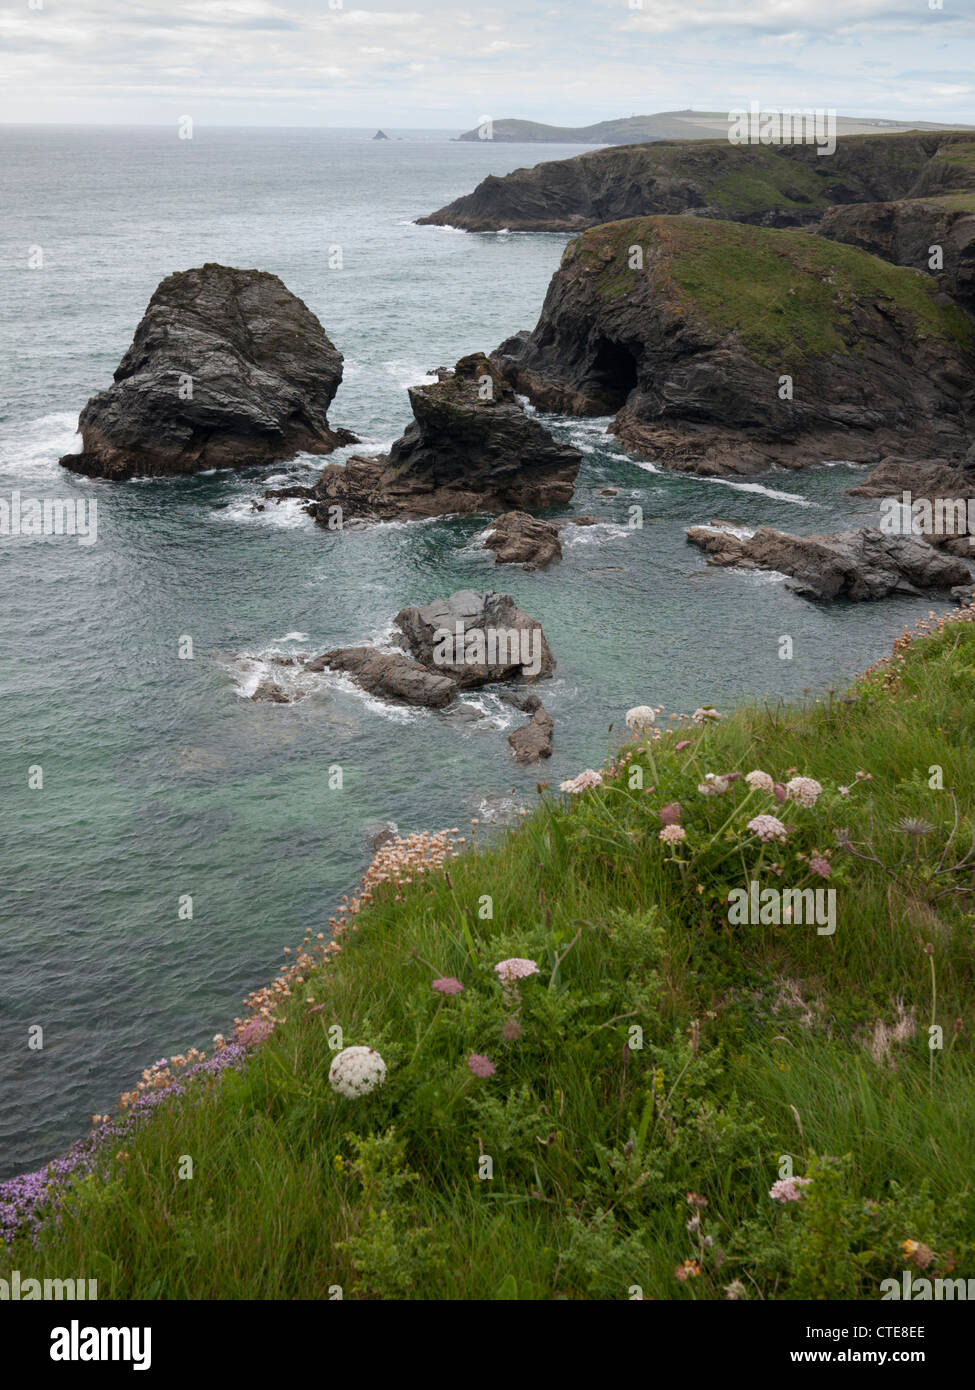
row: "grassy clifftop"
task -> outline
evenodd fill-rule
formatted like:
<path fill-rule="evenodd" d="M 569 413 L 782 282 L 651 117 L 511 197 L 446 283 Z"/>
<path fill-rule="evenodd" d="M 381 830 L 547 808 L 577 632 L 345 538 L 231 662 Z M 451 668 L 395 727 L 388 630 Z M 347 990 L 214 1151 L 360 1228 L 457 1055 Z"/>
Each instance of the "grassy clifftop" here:
<path fill-rule="evenodd" d="M 98 1278 L 99 1296 L 316 1298 L 569 1299 L 878 1298 L 887 1277 L 975 1277 L 975 1227 L 970 1156 L 975 1113 L 973 909 L 975 611 L 900 640 L 890 661 L 866 673 L 849 692 L 798 707 L 752 708 L 673 725 L 659 738 L 636 734 L 585 789 L 561 795 L 546 788 L 526 821 L 486 847 L 473 836 L 453 859 L 449 839 L 419 839 L 383 850 L 333 951 L 308 939 L 274 988 L 254 996 L 255 1017 L 232 1065 L 188 1083 L 182 1096 L 160 1087 L 150 1122 L 109 1132 L 91 1175 L 68 1191 L 34 1247 L 21 1237 L 0 1251 L 0 1269 Z M 782 914 L 744 924 L 728 904 L 754 880 L 764 890 L 835 891 L 832 932 L 827 909 L 810 924 Z M 338 1047 L 375 1048 L 388 1068 L 383 1085 L 352 1099 L 328 1084 Z"/>
<path fill-rule="evenodd" d="M 857 351 L 858 332 L 854 317 L 858 305 L 880 301 L 909 315 L 917 338 L 926 336 L 971 350 L 975 341 L 971 322 L 959 307 L 939 301 L 938 284 L 915 270 L 891 264 L 855 247 L 826 240 L 814 234 L 687 217 L 633 218 L 588 230 L 566 249 L 562 268 L 578 263 L 594 274 L 599 292 L 609 300 L 630 293 L 638 282 L 630 263 L 630 247 L 641 246 L 650 272 L 682 308 L 722 332 L 735 332 L 757 360 L 779 362 L 805 356 L 823 357 Z"/>

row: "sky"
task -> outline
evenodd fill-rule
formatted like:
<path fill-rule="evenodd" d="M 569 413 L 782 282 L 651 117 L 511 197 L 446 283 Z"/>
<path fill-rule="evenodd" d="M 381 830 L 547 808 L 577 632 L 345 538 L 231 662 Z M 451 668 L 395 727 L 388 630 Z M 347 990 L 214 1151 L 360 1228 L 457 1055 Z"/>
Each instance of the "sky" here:
<path fill-rule="evenodd" d="M 571 125 L 667 109 L 730 110 L 744 106 L 832 108 L 845 115 L 975 123 L 975 0 L 580 0 L 498 0 L 462 6 L 446 0 L 85 0 L 0 0 L 0 122 L 167 124 L 188 115 L 198 124 L 469 129 L 485 118 L 518 117 Z"/>

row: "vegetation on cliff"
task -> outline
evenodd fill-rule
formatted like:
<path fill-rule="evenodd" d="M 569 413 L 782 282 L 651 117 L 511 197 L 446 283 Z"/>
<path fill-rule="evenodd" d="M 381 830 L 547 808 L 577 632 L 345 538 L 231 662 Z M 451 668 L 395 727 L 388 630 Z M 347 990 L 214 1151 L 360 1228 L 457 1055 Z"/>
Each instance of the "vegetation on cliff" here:
<path fill-rule="evenodd" d="M 273 988 L 255 994 L 230 1067 L 200 1076 L 177 1093 L 144 1081 L 156 1100 L 151 1121 L 105 1143 L 88 1177 L 48 1197 L 48 1219 L 36 1236 L 9 1237 L 0 1268 L 98 1279 L 100 1297 L 544 1299 L 880 1298 L 883 1279 L 975 1277 L 975 1228 L 970 1151 L 975 1114 L 972 941 L 975 754 L 972 743 L 975 610 L 957 610 L 948 621 L 923 625 L 849 690 L 794 707 L 748 706 L 722 718 L 706 707 L 673 728 L 660 711 L 631 711 L 632 737 L 599 773 L 583 774 L 564 797 L 544 787 L 537 807 L 519 826 L 487 844 L 421 837 L 383 849 L 332 948 L 307 939 Z M 753 880 L 768 888 L 836 890 L 834 931 L 796 920 L 738 925 L 728 901 Z M 328 1077 L 340 1048 L 375 1049 L 349 1058 L 348 1075 Z"/>

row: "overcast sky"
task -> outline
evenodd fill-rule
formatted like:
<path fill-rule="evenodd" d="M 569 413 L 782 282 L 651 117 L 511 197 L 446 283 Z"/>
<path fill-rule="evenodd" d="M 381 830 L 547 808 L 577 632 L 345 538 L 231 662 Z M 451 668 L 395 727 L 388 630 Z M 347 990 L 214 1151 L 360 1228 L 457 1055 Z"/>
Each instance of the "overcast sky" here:
<path fill-rule="evenodd" d="M 305 125 L 470 128 L 483 116 L 516 116 L 567 124 L 687 106 L 724 111 L 742 105 L 831 107 L 848 114 L 975 123 L 975 0 L 894 0 L 562 0 L 498 0 L 465 6 L 442 0 L 95 0 L 0 0 L 0 122 L 168 123 L 188 114 L 201 124 Z"/>

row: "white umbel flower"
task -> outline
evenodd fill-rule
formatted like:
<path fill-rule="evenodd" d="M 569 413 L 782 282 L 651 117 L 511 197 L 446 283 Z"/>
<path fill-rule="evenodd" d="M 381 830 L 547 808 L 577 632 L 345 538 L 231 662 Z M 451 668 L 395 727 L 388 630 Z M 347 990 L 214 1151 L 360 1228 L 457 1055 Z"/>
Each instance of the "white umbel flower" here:
<path fill-rule="evenodd" d="M 771 775 L 761 770 L 754 770 L 746 775 L 745 780 L 750 789 L 755 790 L 762 790 L 770 792 L 774 790 L 775 783 Z"/>
<path fill-rule="evenodd" d="M 385 1062 L 376 1050 L 363 1046 L 353 1046 L 341 1050 L 333 1059 L 329 1072 L 329 1080 L 333 1089 L 340 1094 L 352 1098 L 367 1094 L 384 1082 L 387 1070 Z"/>
<path fill-rule="evenodd" d="M 810 807 L 814 806 L 823 789 L 821 784 L 815 779 L 803 777 L 794 777 L 786 785 L 786 794 L 789 799 L 805 807 Z"/>
<path fill-rule="evenodd" d="M 654 725 L 656 717 L 655 712 L 650 706 L 636 706 L 627 711 L 625 721 L 628 727 L 635 732 L 642 732 Z"/>

